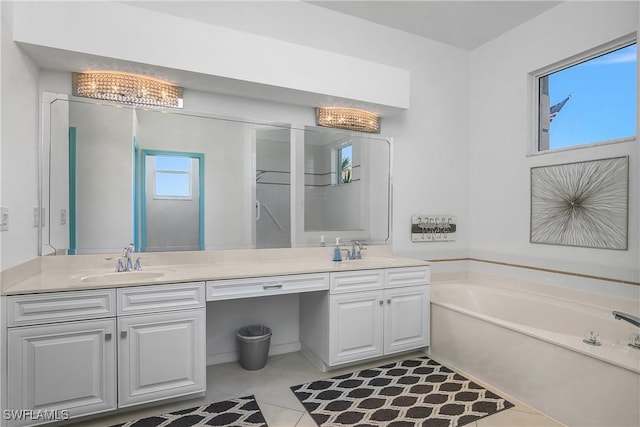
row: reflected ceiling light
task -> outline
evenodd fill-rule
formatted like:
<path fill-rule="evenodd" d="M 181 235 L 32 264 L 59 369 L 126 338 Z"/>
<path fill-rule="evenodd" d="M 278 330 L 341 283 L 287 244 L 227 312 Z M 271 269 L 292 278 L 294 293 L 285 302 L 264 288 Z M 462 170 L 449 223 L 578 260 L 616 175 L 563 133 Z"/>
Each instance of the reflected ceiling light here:
<path fill-rule="evenodd" d="M 83 97 L 98 99 L 139 106 L 156 107 L 167 107 L 182 108 L 182 88 L 162 80 L 141 75 L 112 71 L 89 71 L 81 73 L 73 73 L 73 95 Z"/>
<path fill-rule="evenodd" d="M 327 127 L 372 133 L 380 133 L 380 119 L 376 114 L 363 110 L 350 108 L 336 107 L 322 107 L 316 109 L 316 117 L 317 125 Z"/>

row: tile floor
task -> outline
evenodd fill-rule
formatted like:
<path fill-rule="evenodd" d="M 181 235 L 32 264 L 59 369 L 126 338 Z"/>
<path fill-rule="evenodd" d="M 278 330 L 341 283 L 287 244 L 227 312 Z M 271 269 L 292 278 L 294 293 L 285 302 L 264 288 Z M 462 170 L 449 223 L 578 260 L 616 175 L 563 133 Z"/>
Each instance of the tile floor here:
<path fill-rule="evenodd" d="M 320 371 L 299 352 L 270 357 L 266 367 L 257 371 L 244 371 L 237 362 L 209 366 L 207 370 L 207 391 L 205 397 L 166 404 L 97 418 L 74 424 L 74 427 L 104 427 L 134 419 L 177 410 L 217 401 L 254 394 L 269 427 L 299 427 L 316 426 L 289 388 L 291 386 L 383 364 L 402 359 L 423 355 L 423 353 L 406 354 L 399 357 L 373 361 L 324 373 Z M 510 400 L 516 406 L 467 425 L 469 427 L 555 427 L 563 425 L 474 378 L 469 378 Z"/>

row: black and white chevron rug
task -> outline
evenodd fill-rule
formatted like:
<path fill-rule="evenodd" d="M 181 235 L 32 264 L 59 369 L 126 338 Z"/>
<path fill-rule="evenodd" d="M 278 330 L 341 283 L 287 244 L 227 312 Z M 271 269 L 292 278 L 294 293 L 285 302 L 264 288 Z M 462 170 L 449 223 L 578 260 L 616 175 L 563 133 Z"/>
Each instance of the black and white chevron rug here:
<path fill-rule="evenodd" d="M 111 427 L 176 427 L 209 426 L 266 427 L 267 425 L 254 396 L 248 396 L 214 403 L 198 407 L 194 407 L 170 413 L 138 419 L 121 424 L 117 424 Z"/>
<path fill-rule="evenodd" d="M 411 359 L 291 387 L 294 393 L 314 420 L 318 426 L 370 426 L 403 427 L 425 426 L 430 427 L 459 427 L 500 411 L 515 406 L 513 404 L 427 357 Z"/>

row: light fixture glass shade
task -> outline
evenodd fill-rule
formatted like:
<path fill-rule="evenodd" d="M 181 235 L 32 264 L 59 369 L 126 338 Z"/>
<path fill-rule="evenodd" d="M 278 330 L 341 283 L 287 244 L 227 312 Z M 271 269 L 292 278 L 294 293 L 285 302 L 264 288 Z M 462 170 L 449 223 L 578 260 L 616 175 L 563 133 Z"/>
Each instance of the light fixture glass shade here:
<path fill-rule="evenodd" d="M 316 109 L 316 113 L 317 125 L 327 127 L 372 133 L 380 133 L 380 118 L 374 113 L 358 109 L 338 107 L 322 107 Z"/>
<path fill-rule="evenodd" d="M 182 88 L 162 80 L 135 74 L 111 71 L 90 71 L 81 73 L 73 73 L 73 95 L 83 97 L 98 99 L 139 106 L 158 107 L 167 107 L 182 108 Z"/>

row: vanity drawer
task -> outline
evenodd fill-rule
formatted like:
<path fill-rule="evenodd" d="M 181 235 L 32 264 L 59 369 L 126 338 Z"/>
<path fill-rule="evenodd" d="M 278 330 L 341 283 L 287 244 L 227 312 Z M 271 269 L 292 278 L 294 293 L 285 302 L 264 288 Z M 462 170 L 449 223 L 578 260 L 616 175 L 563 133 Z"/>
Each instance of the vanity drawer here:
<path fill-rule="evenodd" d="M 385 278 L 386 288 L 403 287 L 405 286 L 422 285 L 430 283 L 430 268 L 425 266 L 426 267 L 414 267 L 392 268 L 386 270 L 385 273 L 386 277 Z"/>
<path fill-rule="evenodd" d="M 331 273 L 330 288 L 332 294 L 362 291 L 377 290 L 383 288 L 384 278 L 384 270 L 380 269 L 381 270 L 361 270 L 335 273 Z"/>
<path fill-rule="evenodd" d="M 317 274 L 291 275 L 241 279 L 233 279 L 213 281 L 207 282 L 206 296 L 207 301 L 224 300 L 240 298 L 265 296 L 305 292 L 327 290 L 329 289 L 329 275 L 325 273 Z"/>
<path fill-rule="evenodd" d="M 193 283 L 187 283 L 160 285 L 119 288 L 117 291 L 118 303 L 118 315 L 124 315 L 171 311 L 198 308 L 203 308 L 205 304 L 204 282 L 195 282 Z"/>
<path fill-rule="evenodd" d="M 114 288 L 104 290 L 70 291 L 11 296 L 7 297 L 7 319 L 8 327 L 76 320 L 84 320 L 97 318 L 112 317 L 116 315 L 115 292 Z"/>

